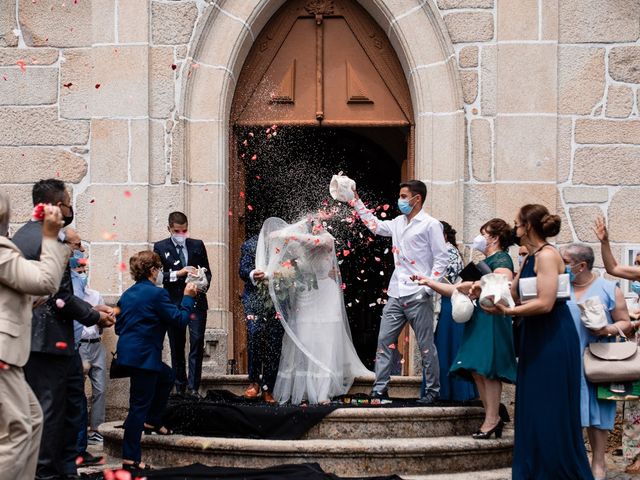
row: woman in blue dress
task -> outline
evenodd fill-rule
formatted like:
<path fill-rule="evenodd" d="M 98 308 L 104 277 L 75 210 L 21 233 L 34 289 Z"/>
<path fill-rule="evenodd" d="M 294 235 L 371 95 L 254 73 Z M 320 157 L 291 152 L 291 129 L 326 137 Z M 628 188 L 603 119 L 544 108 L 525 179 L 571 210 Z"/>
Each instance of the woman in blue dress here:
<path fill-rule="evenodd" d="M 558 276 L 566 271 L 561 254 L 545 240 L 559 234 L 561 223 L 559 216 L 550 214 L 545 206 L 528 204 L 520 209 L 515 222 L 515 235 L 529 252 L 520 271 L 514 280 L 512 290 L 513 297 L 518 299 L 518 283 L 521 278 L 536 277 L 537 297 L 512 308 L 499 305 L 489 313 L 503 313 L 508 316 L 523 317 L 517 376 L 515 417 L 515 433 L 512 472 L 513 480 L 572 480 L 593 479 L 582 436 L 580 413 L 580 385 L 581 367 L 579 338 L 566 300 L 557 300 Z"/>
<path fill-rule="evenodd" d="M 592 248 L 586 245 L 574 244 L 562 249 L 561 254 L 571 278 L 572 289 L 571 299 L 568 303 L 580 340 L 580 357 L 582 361 L 582 353 L 589 343 L 596 342 L 602 337 L 619 335 L 619 331 L 629 334 L 632 328 L 623 294 L 617 283 L 594 275 L 592 269 L 594 262 L 594 253 Z M 592 452 L 591 470 L 596 480 L 604 479 L 606 475 L 605 464 L 605 454 L 608 432 L 613 429 L 616 412 L 616 401 L 597 400 L 597 386 L 588 382 L 582 369 L 580 392 L 580 407 L 582 427 L 586 427 Z M 590 330 L 581 322 L 578 304 L 592 297 L 597 297 L 604 306 L 608 325 L 598 330 Z"/>
<path fill-rule="evenodd" d="M 461 344 L 465 325 L 454 322 L 452 317 L 451 298 L 442 295 L 440 313 L 434 339 L 438 355 L 440 371 L 440 400 L 462 402 L 478 398 L 478 392 L 473 382 L 463 378 L 449 376 L 449 370 Z M 456 230 L 446 222 L 442 221 L 444 235 L 449 255 L 449 265 L 444 275 L 452 285 L 456 282 L 463 267 L 463 262 L 459 251 L 456 246 Z M 424 392 L 424 371 L 423 374 L 423 386 L 420 392 Z"/>

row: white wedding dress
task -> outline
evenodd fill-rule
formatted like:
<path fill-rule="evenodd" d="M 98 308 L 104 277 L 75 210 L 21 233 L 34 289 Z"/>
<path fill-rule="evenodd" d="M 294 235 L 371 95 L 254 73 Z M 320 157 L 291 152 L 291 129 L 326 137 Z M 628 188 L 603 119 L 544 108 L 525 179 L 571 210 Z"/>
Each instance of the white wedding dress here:
<path fill-rule="evenodd" d="M 348 392 L 356 376 L 373 374 L 360 361 L 353 345 L 343 299 L 340 274 L 335 253 L 334 238 L 317 223 L 313 225 L 312 220 L 306 219 L 289 226 L 282 219 L 271 218 L 266 221 L 261 231 L 256 258 L 256 267 L 266 272 L 269 279 L 269 290 L 280 320 L 285 328 L 279 369 L 273 393 L 275 399 L 281 403 L 299 404 L 304 401 L 314 404 L 326 402 L 334 397 Z"/>

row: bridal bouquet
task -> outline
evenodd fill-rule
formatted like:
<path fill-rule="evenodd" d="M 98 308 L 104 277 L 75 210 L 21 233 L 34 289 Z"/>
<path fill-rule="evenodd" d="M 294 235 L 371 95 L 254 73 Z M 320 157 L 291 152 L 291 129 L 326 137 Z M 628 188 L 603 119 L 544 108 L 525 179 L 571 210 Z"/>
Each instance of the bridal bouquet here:
<path fill-rule="evenodd" d="M 307 290 L 318 289 L 318 284 L 316 275 L 312 272 L 303 271 L 299 266 L 295 259 L 283 261 L 279 269 L 274 271 L 269 277 L 268 282 L 272 282 L 275 295 L 279 302 L 285 302 L 290 295 L 296 292 L 301 292 Z M 267 282 L 261 282 L 258 286 L 258 291 L 262 298 L 266 308 L 273 308 L 273 302 L 269 290 L 269 286 Z"/>

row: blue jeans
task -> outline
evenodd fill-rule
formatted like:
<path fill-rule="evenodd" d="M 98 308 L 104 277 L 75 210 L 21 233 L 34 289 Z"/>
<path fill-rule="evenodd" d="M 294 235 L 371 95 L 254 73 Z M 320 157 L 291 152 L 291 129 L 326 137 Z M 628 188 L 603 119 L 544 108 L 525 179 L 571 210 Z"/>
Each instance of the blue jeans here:
<path fill-rule="evenodd" d="M 170 392 L 173 386 L 174 378 L 171 368 L 163 362 L 161 372 L 131 368 L 129 412 L 124 424 L 124 433 L 122 453 L 123 459 L 141 462 L 141 438 L 145 422 L 151 425 L 159 427 L 162 425 L 162 416 L 166 407 Z"/>
<path fill-rule="evenodd" d="M 188 325 L 189 333 L 190 349 L 188 355 L 188 378 L 186 371 L 185 351 L 186 339 L 186 328 L 180 328 L 170 327 L 168 331 L 171 355 L 171 363 L 175 378 L 176 391 L 180 393 L 187 389 L 197 391 L 200 385 L 204 350 L 204 340 L 207 314 L 206 311 L 194 311 Z"/>

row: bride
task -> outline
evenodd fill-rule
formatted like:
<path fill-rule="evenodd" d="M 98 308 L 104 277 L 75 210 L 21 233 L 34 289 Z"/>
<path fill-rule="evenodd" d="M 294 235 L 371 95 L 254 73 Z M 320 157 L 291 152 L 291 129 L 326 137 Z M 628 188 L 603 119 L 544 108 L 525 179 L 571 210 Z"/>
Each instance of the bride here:
<path fill-rule="evenodd" d="M 361 362 L 353 346 L 341 288 L 342 284 L 334 246 L 334 237 L 324 229 L 319 217 L 309 217 L 290 225 L 281 219 L 272 217 L 266 220 L 260 233 L 256 255 L 256 267 L 266 272 L 270 296 L 286 334 L 283 339 L 279 369 L 273 393 L 276 400 L 281 403 L 299 404 L 304 401 L 313 404 L 330 402 L 331 398 L 348 392 L 356 376 L 371 374 Z"/>

